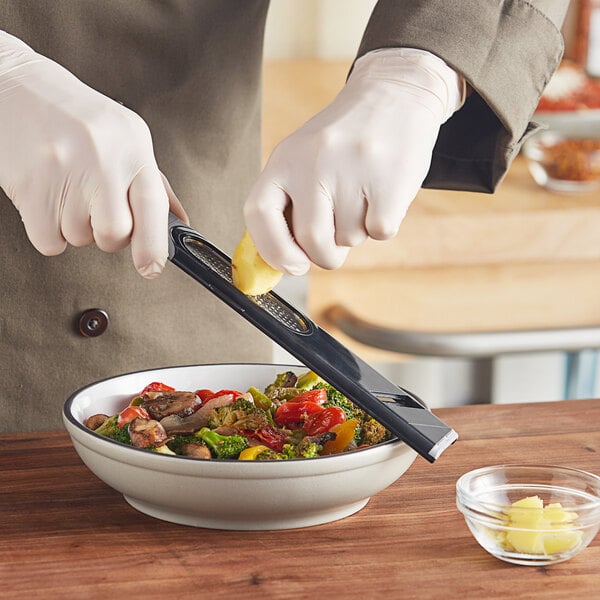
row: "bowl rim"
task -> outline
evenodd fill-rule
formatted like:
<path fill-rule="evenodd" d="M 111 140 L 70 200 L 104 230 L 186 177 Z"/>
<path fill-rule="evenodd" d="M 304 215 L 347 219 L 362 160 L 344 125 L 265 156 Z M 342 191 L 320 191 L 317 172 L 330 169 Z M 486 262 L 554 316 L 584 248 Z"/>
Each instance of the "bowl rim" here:
<path fill-rule="evenodd" d="M 483 501 L 467 490 L 466 482 L 478 476 L 495 472 L 500 472 L 509 469 L 519 469 L 526 471 L 541 470 L 551 472 L 559 472 L 567 475 L 571 475 L 590 480 L 600 489 L 600 476 L 585 470 L 573 467 L 552 464 L 520 463 L 504 463 L 474 469 L 465 473 L 459 477 L 456 483 L 456 489 L 457 501 L 466 506 L 487 507 L 498 509 L 502 509 L 509 508 L 511 505 L 499 503 Z M 600 509 L 600 490 L 594 499 L 577 506 L 577 511 Z M 590 492 L 586 492 L 587 496 L 591 496 Z"/>
<path fill-rule="evenodd" d="M 358 448 L 349 452 L 309 458 L 295 458 L 290 460 L 240 461 L 236 459 L 205 459 L 176 455 L 170 455 L 149 452 L 145 449 L 128 446 L 101 435 L 88 428 L 75 417 L 72 410 L 76 398 L 90 388 L 95 387 L 107 382 L 130 376 L 158 371 L 216 367 L 220 368 L 237 367 L 265 367 L 299 369 L 308 369 L 303 364 L 235 362 L 229 363 L 200 363 L 185 365 L 175 365 L 130 371 L 107 377 L 88 383 L 71 393 L 63 405 L 62 413 L 65 426 L 69 429 L 68 424 L 81 435 L 86 436 L 98 443 L 108 452 L 112 449 L 116 452 L 124 452 L 128 454 L 133 451 L 138 454 L 138 458 L 143 461 L 159 461 L 155 466 L 166 466 L 176 464 L 165 460 L 180 461 L 190 464 L 215 465 L 207 468 L 216 468 L 220 465 L 234 465 L 239 466 L 242 461 L 246 465 L 254 465 L 250 469 L 267 464 L 276 464 L 280 466 L 299 463 L 322 464 L 324 460 L 331 465 L 333 461 L 348 460 L 348 456 L 356 456 L 393 446 L 399 446 L 406 450 L 412 450 L 403 442 L 395 437 L 374 446 L 363 448 Z M 93 450 L 99 452 L 98 447 Z M 105 452 L 100 452 L 106 456 Z M 157 469 L 170 471 L 167 469 Z"/>

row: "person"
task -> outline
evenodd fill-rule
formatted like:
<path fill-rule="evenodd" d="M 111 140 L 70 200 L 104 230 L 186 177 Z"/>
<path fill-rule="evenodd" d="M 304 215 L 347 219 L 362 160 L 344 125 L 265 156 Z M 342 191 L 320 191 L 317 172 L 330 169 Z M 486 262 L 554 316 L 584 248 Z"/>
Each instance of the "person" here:
<path fill-rule="evenodd" d="M 493 192 L 525 138 L 535 127 L 530 121 L 541 93 L 563 53 L 560 27 L 568 4 L 567 0 L 461 0 L 380 0 L 375 6 L 345 86 L 328 107 L 279 144 L 260 175 L 260 78 L 267 0 L 167 0 L 161 1 L 5 0 L 0 3 L 0 185 L 6 197 L 0 199 L 2 309 L 0 317 L 1 373 L 0 432 L 60 428 L 60 407 L 70 392 L 92 381 L 127 371 L 179 364 L 270 361 L 272 342 L 176 268 L 165 268 L 167 214 L 170 209 L 230 254 L 246 225 L 261 254 L 273 266 L 289 274 L 304 274 L 312 263 L 332 269 L 342 264 L 350 248 L 370 237 L 383 240 L 396 235 L 406 209 L 421 186 Z"/>

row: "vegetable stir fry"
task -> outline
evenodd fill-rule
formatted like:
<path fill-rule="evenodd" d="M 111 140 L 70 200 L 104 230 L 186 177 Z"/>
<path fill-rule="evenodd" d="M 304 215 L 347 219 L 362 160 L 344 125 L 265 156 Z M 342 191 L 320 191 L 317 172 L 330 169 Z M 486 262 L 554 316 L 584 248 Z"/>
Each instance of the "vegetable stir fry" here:
<path fill-rule="evenodd" d="M 160 382 L 151 383 L 132 399 L 128 407 L 113 416 L 98 414 L 89 417 L 84 424 L 97 433 L 124 444 L 164 454 L 206 459 L 277 460 L 308 458 L 340 453 L 377 444 L 390 439 L 390 433 L 385 428 L 312 371 L 297 375 L 290 371 L 279 374 L 263 391 L 251 386 L 246 392 L 231 389 L 213 390 L 180 391 Z"/>

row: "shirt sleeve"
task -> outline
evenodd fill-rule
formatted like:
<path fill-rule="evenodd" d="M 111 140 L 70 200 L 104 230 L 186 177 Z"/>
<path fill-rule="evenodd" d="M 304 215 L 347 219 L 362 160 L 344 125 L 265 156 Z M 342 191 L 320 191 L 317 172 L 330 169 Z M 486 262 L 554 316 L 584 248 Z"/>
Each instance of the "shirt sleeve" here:
<path fill-rule="evenodd" d="M 524 140 L 538 128 L 531 120 L 541 94 L 562 58 L 563 41 L 560 29 L 569 4 L 568 0 L 379 0 L 374 9 L 360 45 L 357 58 L 372 50 L 388 47 L 411 47 L 426 50 L 440 57 L 466 79 L 472 91 L 463 106 L 442 127 L 433 155 L 430 170 L 423 185 L 431 188 L 493 192 L 505 174 Z"/>

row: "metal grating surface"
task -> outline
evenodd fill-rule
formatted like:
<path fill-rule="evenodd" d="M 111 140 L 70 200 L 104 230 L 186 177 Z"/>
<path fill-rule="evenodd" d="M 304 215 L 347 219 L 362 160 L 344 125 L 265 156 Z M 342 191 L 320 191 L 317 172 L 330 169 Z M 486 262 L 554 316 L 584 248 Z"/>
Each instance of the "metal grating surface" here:
<path fill-rule="evenodd" d="M 252 302 L 289 329 L 297 333 L 304 334 L 309 333 L 311 329 L 305 318 L 286 303 L 279 300 L 274 294 L 269 293 L 259 296 L 247 296 Z M 198 239 L 188 236 L 183 239 L 183 243 L 189 252 L 204 265 L 232 285 L 231 263 L 229 259 L 216 250 L 210 245 Z"/>

